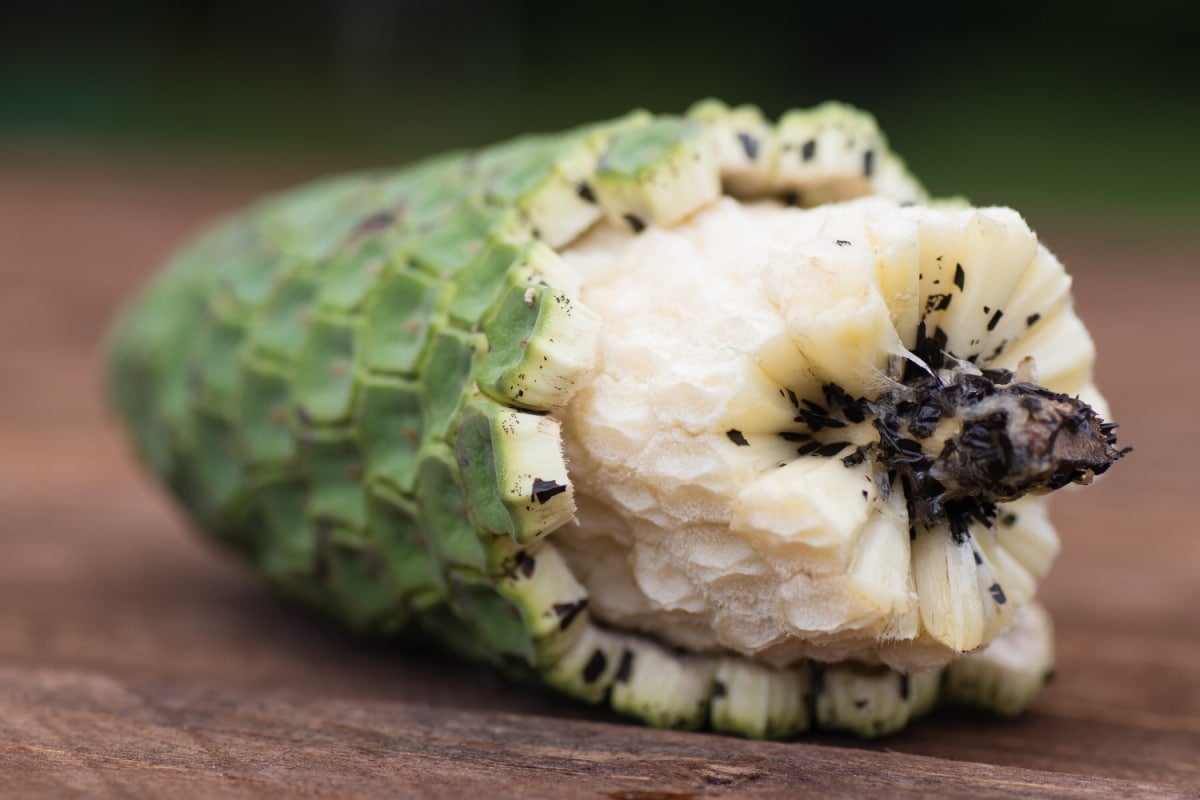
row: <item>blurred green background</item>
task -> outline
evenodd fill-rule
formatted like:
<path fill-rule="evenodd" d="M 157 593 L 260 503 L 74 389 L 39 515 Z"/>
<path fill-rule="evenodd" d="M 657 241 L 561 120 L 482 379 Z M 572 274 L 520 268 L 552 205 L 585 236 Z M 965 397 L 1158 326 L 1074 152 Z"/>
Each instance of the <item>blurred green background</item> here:
<path fill-rule="evenodd" d="M 640 107 L 677 112 L 705 95 L 757 104 L 772 114 L 832 98 L 872 109 L 897 149 L 936 194 L 964 193 L 977 203 L 998 203 L 1077 224 L 1192 234 L 1198 200 L 1200 121 L 1200 4 L 1190 2 L 937 4 L 818 3 L 495 2 L 484 0 L 265 0 L 261 2 L 42 2 L 8 7 L 0 24 L 0 158 L 66 152 L 121 158 L 221 161 L 234 165 L 300 165 L 303 173 L 401 162 L 449 147 L 479 145 L 526 130 L 554 129 Z"/>

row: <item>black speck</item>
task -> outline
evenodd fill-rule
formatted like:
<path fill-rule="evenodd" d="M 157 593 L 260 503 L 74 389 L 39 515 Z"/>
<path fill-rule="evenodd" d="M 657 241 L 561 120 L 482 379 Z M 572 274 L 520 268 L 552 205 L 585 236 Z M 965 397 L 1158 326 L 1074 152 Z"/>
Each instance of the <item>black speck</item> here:
<path fill-rule="evenodd" d="M 738 139 L 742 146 L 747 156 L 751 160 L 756 160 L 759 149 L 759 143 L 754 137 L 747 133 L 743 132 L 738 134 Z"/>
<path fill-rule="evenodd" d="M 555 614 L 560 620 L 559 624 L 560 630 L 566 630 L 570 625 L 584 609 L 587 605 L 587 597 L 577 602 L 558 603 L 553 606 L 553 610 Z"/>
<path fill-rule="evenodd" d="M 1002 605 L 1006 603 L 1007 599 L 1001 586 L 997 583 L 993 583 L 988 589 L 996 603 Z"/>
<path fill-rule="evenodd" d="M 1040 320 L 1040 313 L 1036 313 L 1029 315 L 1026 319 L 1026 323 L 1027 327 L 1031 327 L 1035 324 Z"/>
<path fill-rule="evenodd" d="M 532 487 L 531 499 L 536 500 L 539 504 L 543 504 L 557 495 L 566 491 L 567 487 L 565 484 L 560 484 L 553 480 L 544 480 L 540 478 L 535 478 Z"/>
<path fill-rule="evenodd" d="M 749 446 L 749 443 L 741 431 L 735 429 L 731 429 L 726 432 L 727 437 L 735 444 L 739 446 Z"/>
<path fill-rule="evenodd" d="M 843 451 L 846 447 L 850 446 L 850 442 L 838 441 L 819 446 L 815 453 L 821 457 L 833 457 Z"/>
<path fill-rule="evenodd" d="M 589 684 L 595 682 L 603 673 L 607 665 L 607 659 L 603 651 L 596 649 L 583 669 L 582 676 L 585 682 Z"/>
<path fill-rule="evenodd" d="M 948 293 L 933 293 L 928 296 L 926 302 L 925 311 L 927 314 L 932 311 L 941 311 L 948 308 L 954 296 Z"/>
<path fill-rule="evenodd" d="M 864 176 L 869 178 L 872 176 L 874 169 L 874 150 L 868 150 L 864 153 L 863 162 L 863 172 Z"/>
<path fill-rule="evenodd" d="M 987 324 L 987 330 L 992 332 L 1004 314 L 1001 310 L 997 309 Z"/>
<path fill-rule="evenodd" d="M 517 567 L 521 574 L 527 578 L 532 577 L 536 567 L 536 559 L 524 552 L 517 554 Z"/>
<path fill-rule="evenodd" d="M 973 551 L 973 555 L 976 566 L 983 564 L 983 560 L 981 554 L 977 551 Z"/>
<path fill-rule="evenodd" d="M 865 699 L 856 699 L 853 703 L 855 708 L 862 709 L 867 706 L 869 701 Z"/>
<path fill-rule="evenodd" d="M 801 150 L 802 158 L 806 163 L 814 158 L 816 151 L 816 141 L 810 139 L 804 143 Z"/>
<path fill-rule="evenodd" d="M 782 199 L 785 205 L 790 206 L 797 206 L 801 205 L 801 196 L 799 192 L 794 190 L 785 193 Z"/>
<path fill-rule="evenodd" d="M 623 651 L 615 677 L 615 681 L 619 683 L 627 683 L 630 677 L 632 672 L 634 658 L 634 653 L 627 649 Z"/>
<path fill-rule="evenodd" d="M 843 247 L 850 246 L 852 242 L 845 240 L 836 240 L 836 245 Z"/>
<path fill-rule="evenodd" d="M 713 685 L 712 696 L 714 699 L 726 696 L 727 692 L 725 684 L 720 681 L 715 681 Z"/>
<path fill-rule="evenodd" d="M 1010 527 L 1016 523 L 1018 518 L 1016 514 L 1012 513 L 1008 513 L 1003 516 L 1000 520 L 1001 524 L 1007 527 Z"/>
<path fill-rule="evenodd" d="M 900 680 L 899 695 L 902 700 L 909 700 L 911 689 L 910 683 L 911 683 L 909 675 L 905 674 L 900 674 Z"/>
<path fill-rule="evenodd" d="M 963 290 L 965 283 L 965 273 L 961 263 L 957 263 L 955 272 L 954 281 L 959 290 Z"/>
<path fill-rule="evenodd" d="M 639 217 L 633 214 L 623 214 L 623 219 L 627 222 L 634 233 L 639 233 L 646 229 L 646 223 Z"/>
<path fill-rule="evenodd" d="M 592 187 L 588 183 L 584 182 L 578 185 L 577 190 L 577 194 L 581 199 L 590 204 L 595 204 L 597 201 Z"/>

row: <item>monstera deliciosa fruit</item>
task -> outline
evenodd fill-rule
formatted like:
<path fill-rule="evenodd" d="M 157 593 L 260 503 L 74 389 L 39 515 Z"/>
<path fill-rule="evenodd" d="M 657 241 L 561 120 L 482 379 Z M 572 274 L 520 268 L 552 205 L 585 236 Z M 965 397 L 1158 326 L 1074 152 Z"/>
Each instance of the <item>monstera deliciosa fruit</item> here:
<path fill-rule="evenodd" d="M 896 731 L 943 697 L 1015 714 L 1036 696 L 1053 664 L 1051 623 L 1033 596 L 1058 547 L 1042 495 L 1103 472 L 1122 454 L 1091 376 L 1094 346 L 1072 308 L 1069 277 L 1015 211 L 930 200 L 865 113 L 834 103 L 767 122 L 757 110 L 707 101 L 680 117 L 647 113 L 428 160 L 404 169 L 338 177 L 267 200 L 214 226 L 179 253 L 124 315 L 111 338 L 110 388 L 143 457 L 205 531 L 242 552 L 276 589 L 365 632 L 420 631 L 461 653 L 656 724 L 780 738 L 817 726 L 874 735 Z"/>

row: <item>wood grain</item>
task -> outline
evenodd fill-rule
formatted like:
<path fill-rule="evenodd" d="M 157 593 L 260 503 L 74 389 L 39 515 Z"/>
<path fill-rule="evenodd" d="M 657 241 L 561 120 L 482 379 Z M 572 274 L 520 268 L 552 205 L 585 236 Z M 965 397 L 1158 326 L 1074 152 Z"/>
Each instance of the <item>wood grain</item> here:
<path fill-rule="evenodd" d="M 389 644 L 354 640 L 275 600 L 237 564 L 193 534 L 136 468 L 101 400 L 96 352 L 105 324 L 118 304 L 185 232 L 220 210 L 236 206 L 288 177 L 81 163 L 0 163 L 0 580 L 0 796 L 238 797 L 460 796 L 473 791 L 532 797 L 660 798 L 757 796 L 1077 796 L 1194 797 L 1200 790 L 1200 548 L 1195 453 L 1200 447 L 1194 343 L 1200 340 L 1200 277 L 1188 268 L 1196 253 L 1148 242 L 1109 243 L 1101 230 L 1045 236 L 1076 274 L 1078 306 L 1100 349 L 1099 377 L 1134 454 L 1094 487 L 1062 497 L 1055 508 L 1065 550 L 1042 592 L 1059 628 L 1059 677 L 1026 717 L 1009 722 L 945 708 L 899 736 L 871 744 L 829 734 L 783 744 L 645 729 L 530 688 L 506 683 L 487 670 Z"/>

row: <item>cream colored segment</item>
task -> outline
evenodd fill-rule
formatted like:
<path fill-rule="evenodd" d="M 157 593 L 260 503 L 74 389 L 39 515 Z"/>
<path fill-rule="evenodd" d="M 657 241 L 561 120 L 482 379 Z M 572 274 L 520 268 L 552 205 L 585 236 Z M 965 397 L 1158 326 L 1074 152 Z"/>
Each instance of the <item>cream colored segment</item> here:
<path fill-rule="evenodd" d="M 936 302 L 929 301 L 932 295 L 944 294 L 953 290 L 957 264 L 961 262 L 964 244 L 964 233 L 973 209 L 947 211 L 922 207 L 912 207 L 900 210 L 900 217 L 914 221 L 919 229 L 920 250 L 919 263 L 919 277 L 920 285 L 918 303 L 928 335 L 932 336 L 941 323 L 943 311 L 936 308 Z"/>
<path fill-rule="evenodd" d="M 916 590 L 908 565 L 911 557 L 907 513 L 901 492 L 894 492 L 885 503 L 876 500 L 876 511 L 864 525 L 847 579 L 846 589 L 865 618 L 872 620 L 875 625 L 898 636 L 915 634 L 915 629 L 904 630 L 903 620 L 918 608 Z"/>
<path fill-rule="evenodd" d="M 984 559 L 991 567 L 995 582 L 1002 593 L 1003 604 L 994 597 L 992 599 L 1004 622 L 1000 629 L 1007 627 L 1013 613 L 1032 600 L 1037 588 L 1037 579 L 1009 552 L 1002 532 L 995 528 L 978 530 L 974 537 L 983 554 Z M 1000 630 L 996 630 L 987 638 L 991 639 Z"/>
<path fill-rule="evenodd" d="M 598 206 L 581 198 L 578 191 L 578 182 L 570 180 L 567 176 L 555 173 L 549 181 L 520 204 L 530 220 L 531 227 L 536 230 L 539 238 L 551 247 L 557 248 L 569 243 L 590 227 L 600 218 L 601 212 Z"/>
<path fill-rule="evenodd" d="M 781 117 L 776 127 L 780 145 L 775 163 L 776 186 L 782 189 L 799 188 L 813 195 L 813 200 L 842 199 L 871 194 L 871 182 L 866 174 L 865 153 L 870 149 L 875 159 L 885 148 L 877 124 L 870 114 L 836 103 L 828 103 L 813 109 L 789 111 Z"/>
<path fill-rule="evenodd" d="M 1003 316 L 991 331 L 987 331 L 978 349 L 986 355 L 992 353 L 1001 342 L 1005 343 L 1005 349 L 1013 347 L 1021 348 L 1021 339 L 1044 319 L 1051 319 L 1069 309 L 1071 280 L 1060 262 L 1043 246 L 1039 244 L 1036 254 L 1005 307 Z M 990 366 L 990 361 L 980 361 L 981 366 Z"/>
<path fill-rule="evenodd" d="M 891 321 L 903 346 L 911 350 L 915 346 L 918 326 L 921 316 L 920 278 L 921 260 L 920 226 L 912 219 L 892 213 L 879 213 L 867 218 L 865 233 L 875 253 L 876 280 L 890 313 Z"/>
<path fill-rule="evenodd" d="M 947 530 L 939 529 L 919 530 L 913 544 L 913 574 L 920 600 L 920 614 L 922 626 L 929 635 L 954 652 L 965 652 L 980 646 L 984 641 L 986 618 L 976 576 L 976 567 L 971 546 L 967 543 L 956 543 Z"/>
<path fill-rule="evenodd" d="M 785 319 L 788 333 L 813 371 L 826 382 L 832 382 L 854 395 L 865 394 L 878 387 L 890 356 L 903 352 L 904 348 L 891 321 L 891 314 L 875 282 L 874 256 L 866 241 L 840 246 L 836 240 L 815 242 L 805 250 L 803 259 L 797 263 L 769 265 L 764 274 L 764 283 L 778 311 Z"/>
<path fill-rule="evenodd" d="M 731 534 L 740 537 L 765 554 L 798 565 L 812 574 L 836 574 L 844 572 L 851 560 L 854 547 L 872 509 L 874 492 L 868 485 L 869 466 L 844 467 L 839 459 L 801 458 L 782 468 L 767 471 L 741 490 L 734 503 L 729 524 Z"/>
<path fill-rule="evenodd" d="M 1067 306 L 1061 313 L 1041 321 L 991 365 L 1015 371 L 1022 357 L 1029 355 L 1034 358 L 1039 384 L 1053 391 L 1074 395 L 1089 385 L 1095 356 L 1094 344 L 1083 322 Z"/>
<path fill-rule="evenodd" d="M 1049 518 L 1047 498 L 1042 497 L 1026 497 L 1012 503 L 1002 505 L 999 510 L 996 536 L 1001 546 L 1016 559 L 1030 573 L 1039 580 L 1048 572 L 1060 548 L 1059 538 Z M 1010 524 L 1005 521 L 1010 515 L 1016 518 Z"/>
<path fill-rule="evenodd" d="M 756 107 L 746 105 L 730 108 L 720 101 L 710 100 L 698 104 L 687 112 L 690 117 L 704 123 L 712 130 L 722 179 L 726 193 L 741 197 L 757 196 L 769 193 L 773 187 L 770 167 L 774 160 L 777 146 L 772 126 Z"/>
<path fill-rule="evenodd" d="M 966 359 L 981 354 L 986 357 L 992 350 L 983 348 L 991 326 L 997 325 L 1006 315 L 1016 312 L 1008 305 L 1016 288 L 1030 267 L 1037 252 L 1037 239 L 1019 214 L 1009 209 L 999 208 L 974 209 L 964 229 L 961 253 L 954 266 L 949 287 L 943 281 L 941 289 L 948 294 L 948 305 L 939 317 L 939 324 L 947 334 L 949 351 L 960 358 Z M 960 264 L 962 268 L 961 274 L 956 270 Z"/>
<path fill-rule="evenodd" d="M 1054 634 L 1052 621 L 1044 608 L 1035 603 L 1023 608 L 1010 627 L 981 651 L 968 654 L 951 664 L 947 670 L 944 682 L 947 697 L 958 702 L 981 707 L 1003 714 L 1015 715 L 1027 708 L 1041 691 L 1054 667 Z"/>

